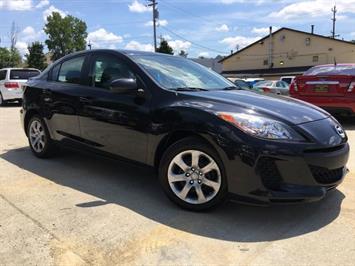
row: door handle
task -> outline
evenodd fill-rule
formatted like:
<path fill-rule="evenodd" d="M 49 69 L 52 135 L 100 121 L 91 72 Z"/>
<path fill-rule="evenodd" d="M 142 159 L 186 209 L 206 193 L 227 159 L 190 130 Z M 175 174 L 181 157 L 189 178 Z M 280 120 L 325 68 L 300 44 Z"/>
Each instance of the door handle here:
<path fill-rule="evenodd" d="M 84 97 L 79 97 L 79 101 L 82 103 L 91 103 L 94 101 L 90 98 Z"/>

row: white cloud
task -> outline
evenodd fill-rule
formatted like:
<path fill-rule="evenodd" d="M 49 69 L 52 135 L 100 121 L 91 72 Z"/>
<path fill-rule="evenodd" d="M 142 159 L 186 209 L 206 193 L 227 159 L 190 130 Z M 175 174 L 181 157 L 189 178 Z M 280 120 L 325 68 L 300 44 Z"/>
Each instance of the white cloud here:
<path fill-rule="evenodd" d="M 175 53 L 177 53 L 181 51 L 182 50 L 186 51 L 191 47 L 191 43 L 187 41 L 177 40 L 170 40 L 169 42 L 168 40 L 169 47 L 170 45 L 173 49 Z"/>
<path fill-rule="evenodd" d="M 12 10 L 17 11 L 22 11 L 31 10 L 32 8 L 32 0 L 3 0 L 1 1 L 0 2 L 0 9 Z"/>
<path fill-rule="evenodd" d="M 164 39 L 168 41 L 172 40 L 172 37 L 169 35 L 163 35 L 163 39 Z"/>
<path fill-rule="evenodd" d="M 238 48 L 237 47 L 238 45 L 239 49 L 243 48 L 261 38 L 259 37 L 250 37 L 240 36 L 236 36 L 234 37 L 227 37 L 220 41 L 220 43 L 227 44 L 229 48 L 234 49 Z"/>
<path fill-rule="evenodd" d="M 50 4 L 49 0 L 41 0 L 36 6 L 36 8 L 42 8 L 49 5 Z"/>
<path fill-rule="evenodd" d="M 303 19 L 306 17 L 315 17 L 330 16 L 330 8 L 332 5 L 332 3 L 329 3 L 329 0 L 318 0 L 308 1 L 302 0 L 304 1 L 299 1 L 295 3 L 290 4 L 278 11 L 272 12 L 268 17 L 287 20 L 290 19 Z M 349 12 L 347 13 L 355 13 L 355 0 L 338 0 L 336 4 L 337 4 L 337 8 L 339 12 L 338 14 Z"/>
<path fill-rule="evenodd" d="M 154 50 L 154 48 L 152 44 L 143 44 L 136 41 L 130 41 L 125 47 L 125 49 L 132 50 L 148 51 L 153 52 Z"/>
<path fill-rule="evenodd" d="M 209 58 L 210 56 L 211 55 L 207 52 L 202 52 L 198 54 L 198 58 L 199 57 Z"/>
<path fill-rule="evenodd" d="M 129 5 L 128 6 L 130 11 L 133 12 L 138 13 L 142 13 L 151 11 L 151 8 L 142 3 L 137 0 L 135 0 Z"/>
<path fill-rule="evenodd" d="M 47 17 L 52 15 L 53 12 L 57 12 L 63 17 L 67 16 L 66 15 L 66 12 L 63 11 L 57 8 L 52 5 L 50 7 L 43 11 L 43 17 L 44 21 L 47 21 Z"/>
<path fill-rule="evenodd" d="M 156 25 L 159 26 L 164 26 L 168 25 L 168 21 L 164 19 L 165 20 L 157 20 L 157 21 Z M 153 21 L 149 21 L 144 24 L 146 26 L 153 26 Z"/>
<path fill-rule="evenodd" d="M 229 30 L 229 29 L 228 25 L 224 24 L 221 25 L 221 26 L 214 28 L 217 30 L 215 31 L 222 32 L 228 32 Z"/>
<path fill-rule="evenodd" d="M 26 42 L 18 41 L 15 46 L 19 51 L 22 56 L 26 54 L 27 52 L 28 54 L 28 44 Z"/>
<path fill-rule="evenodd" d="M 270 31 L 269 28 L 270 27 L 262 27 L 260 28 L 254 27 L 251 32 L 256 34 L 260 36 L 260 35 L 264 36 L 262 35 L 268 35 Z M 272 30 L 273 32 L 278 30 L 280 28 L 278 27 L 273 27 Z"/>
<path fill-rule="evenodd" d="M 106 48 L 113 49 L 117 48 L 116 44 L 123 42 L 123 38 L 119 35 L 117 35 L 111 32 L 106 31 L 104 28 L 101 28 L 97 30 L 89 33 L 87 39 L 88 42 L 89 40 L 93 48 Z"/>
<path fill-rule="evenodd" d="M 31 41 L 35 41 L 39 40 L 44 32 L 43 30 L 36 32 L 34 28 L 30 26 L 28 26 L 21 32 L 20 32 L 19 36 L 19 40 L 22 41 L 27 42 Z"/>

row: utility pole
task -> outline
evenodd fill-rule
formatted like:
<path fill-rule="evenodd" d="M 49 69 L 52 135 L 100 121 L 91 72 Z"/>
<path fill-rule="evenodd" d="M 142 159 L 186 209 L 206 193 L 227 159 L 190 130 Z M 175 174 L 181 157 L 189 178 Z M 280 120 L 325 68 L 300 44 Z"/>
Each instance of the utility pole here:
<path fill-rule="evenodd" d="M 90 51 L 92 49 L 92 45 L 90 39 L 88 45 Z"/>
<path fill-rule="evenodd" d="M 147 0 L 151 3 L 147 5 L 151 7 L 152 7 L 153 15 L 153 24 L 154 40 L 154 49 L 155 53 L 157 51 L 157 47 L 156 32 L 156 25 L 157 20 L 159 17 L 159 13 L 156 6 L 157 6 L 158 2 L 157 4 L 156 0 Z"/>
<path fill-rule="evenodd" d="M 336 36 L 337 36 L 335 32 L 336 20 L 336 12 L 337 14 L 336 4 L 331 10 L 333 13 L 333 18 L 331 19 L 333 22 L 333 29 L 331 33 L 332 33 L 332 37 L 334 40 Z"/>

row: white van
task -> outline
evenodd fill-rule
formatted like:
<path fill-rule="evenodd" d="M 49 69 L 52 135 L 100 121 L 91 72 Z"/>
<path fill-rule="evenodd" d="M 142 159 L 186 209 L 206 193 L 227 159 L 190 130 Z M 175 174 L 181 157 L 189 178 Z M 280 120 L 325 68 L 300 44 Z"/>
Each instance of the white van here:
<path fill-rule="evenodd" d="M 0 106 L 8 102 L 16 101 L 21 102 L 23 93 L 23 87 L 29 78 L 39 75 L 40 71 L 36 69 L 30 68 L 5 68 L 0 70 Z"/>

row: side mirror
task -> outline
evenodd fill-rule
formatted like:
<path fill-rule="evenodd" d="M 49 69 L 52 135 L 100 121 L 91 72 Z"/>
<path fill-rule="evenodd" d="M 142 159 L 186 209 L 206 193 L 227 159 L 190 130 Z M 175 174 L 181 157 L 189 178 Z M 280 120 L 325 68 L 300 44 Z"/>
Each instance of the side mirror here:
<path fill-rule="evenodd" d="M 110 90 L 115 93 L 129 93 L 137 90 L 137 84 L 135 79 L 124 78 L 122 79 L 117 79 L 112 81 L 110 85 Z"/>

